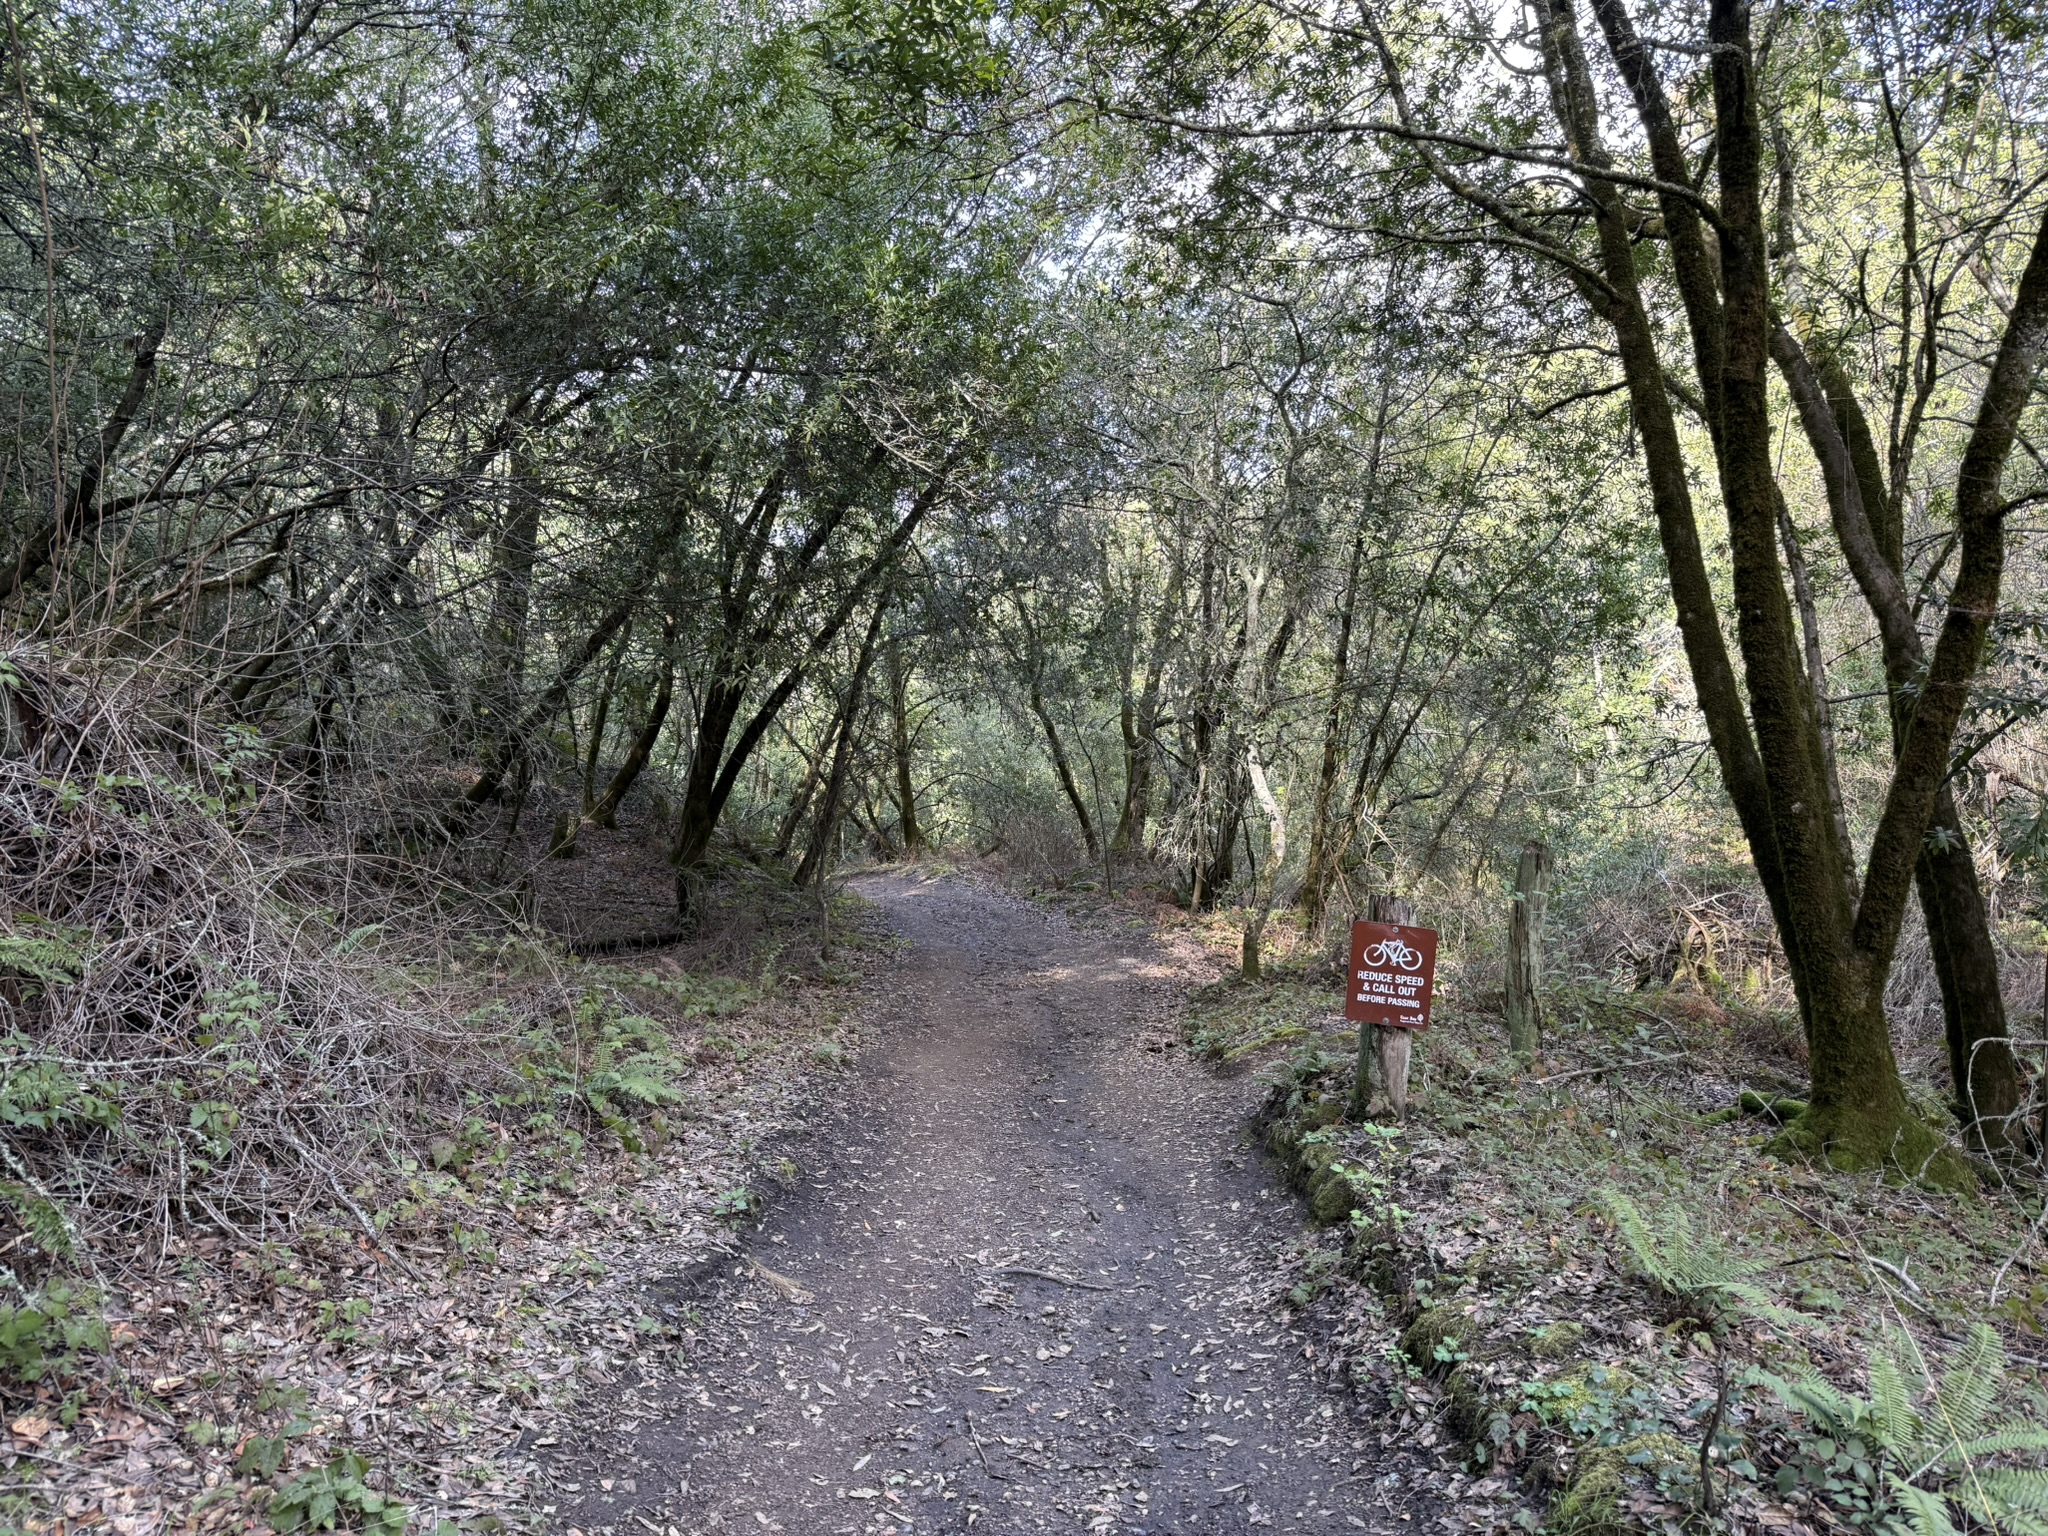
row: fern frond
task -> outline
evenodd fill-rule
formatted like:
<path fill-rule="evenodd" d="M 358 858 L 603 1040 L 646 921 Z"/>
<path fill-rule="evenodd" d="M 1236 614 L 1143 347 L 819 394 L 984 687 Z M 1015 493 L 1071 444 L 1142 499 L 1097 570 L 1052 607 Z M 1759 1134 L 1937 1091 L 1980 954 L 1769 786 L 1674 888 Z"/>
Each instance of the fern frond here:
<path fill-rule="evenodd" d="M 1787 1327 L 1793 1326 L 1798 1320 L 1796 1313 L 1786 1307 L 1773 1295 L 1761 1287 L 1741 1280 L 1729 1280 L 1715 1283 L 1711 1288 L 1739 1302 L 1751 1313 L 1762 1320 Z"/>
<path fill-rule="evenodd" d="M 1958 1501 L 1975 1519 L 2007 1536 L 2048 1536 L 2048 1468 L 1995 1468 L 1967 1474 L 1959 1480 L 1954 1491 Z"/>
<path fill-rule="evenodd" d="M 1961 1458 L 1976 1459 L 2012 1452 L 2048 1450 L 2048 1426 L 2035 1426 L 2009 1422 L 1988 1434 L 1960 1444 L 1953 1449 Z"/>
<path fill-rule="evenodd" d="M 1870 1422 L 1870 1404 L 1843 1392 L 1815 1374 L 1796 1381 L 1791 1381 L 1760 1370 L 1754 1378 L 1773 1392 L 1790 1409 L 1803 1413 L 1818 1426 L 1837 1438 L 1844 1438 L 1862 1431 Z"/>
<path fill-rule="evenodd" d="M 627 1058 L 611 1068 L 592 1072 L 587 1080 L 587 1091 L 599 1094 L 624 1096 L 649 1107 L 664 1107 L 681 1102 L 683 1095 L 666 1076 L 658 1059 L 648 1055 L 638 1055 Z"/>
<path fill-rule="evenodd" d="M 1647 1279 L 1662 1280 L 1664 1270 L 1659 1246 L 1634 1202 L 1622 1192 L 1609 1188 L 1602 1190 L 1602 1205 L 1630 1250 L 1639 1270 Z"/>
<path fill-rule="evenodd" d="M 1734 1256 L 1711 1232 L 1696 1230 L 1686 1211 L 1675 1206 L 1653 1214 L 1642 1211 L 1628 1195 L 1610 1187 L 1602 1191 L 1602 1204 L 1631 1253 L 1636 1273 L 1670 1295 L 1686 1300 L 1714 1303 L 1738 1302 L 1771 1320 L 1786 1321 L 1790 1316 L 1768 1292 L 1748 1280 L 1769 1265 L 1764 1259 Z"/>
<path fill-rule="evenodd" d="M 9 1181 L 0 1184 L 0 1200 L 10 1209 L 34 1243 L 46 1253 L 58 1259 L 71 1258 L 76 1250 L 71 1227 L 63 1212 L 52 1202 L 30 1191 L 25 1185 Z"/>
<path fill-rule="evenodd" d="M 1935 1412 L 1927 1416 L 1929 1430 L 1948 1446 L 1981 1435 L 1995 1405 L 2004 1376 L 2005 1358 L 2002 1342 L 1991 1328 L 1981 1322 L 1970 1324 L 1968 1339 L 1955 1353 L 1941 1379 L 1936 1396 Z"/>
<path fill-rule="evenodd" d="M 1978 1474 L 1975 1480 L 1992 1496 L 2008 1509 L 2031 1515 L 2048 1517 L 2048 1468 L 1993 1468 Z"/>
<path fill-rule="evenodd" d="M 1947 1500 L 1942 1494 L 1925 1490 L 1895 1476 L 1888 1476 L 1887 1481 L 1891 1493 L 1905 1515 L 1915 1536 L 1960 1536 L 1949 1513 Z"/>
<path fill-rule="evenodd" d="M 1924 1430 L 1913 1402 L 1909 1374 L 1902 1357 L 1901 1341 L 1894 1339 L 1891 1348 L 1871 1352 L 1868 1373 L 1872 1396 L 1871 1419 L 1876 1437 L 1883 1448 L 1902 1461 L 1915 1465 L 1926 1459 L 1922 1452 Z"/>

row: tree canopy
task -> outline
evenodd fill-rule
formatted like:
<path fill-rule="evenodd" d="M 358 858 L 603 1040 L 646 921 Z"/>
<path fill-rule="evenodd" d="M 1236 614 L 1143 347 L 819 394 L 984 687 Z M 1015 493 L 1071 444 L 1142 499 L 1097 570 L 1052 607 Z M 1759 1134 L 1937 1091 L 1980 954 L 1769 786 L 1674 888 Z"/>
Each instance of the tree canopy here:
<path fill-rule="evenodd" d="M 538 834 L 554 858 L 624 815 L 664 849 L 685 925 L 731 860 L 811 883 L 848 858 L 954 847 L 1144 882 L 1191 909 L 1240 911 L 1250 972 L 1276 910 L 1326 944 L 1372 892 L 1435 892 L 1444 912 L 1501 891 L 1527 838 L 1554 843 L 1589 933 L 1607 895 L 1693 879 L 1757 896 L 1758 988 L 1786 987 L 1810 1053 L 1814 1100 L 1782 1146 L 1841 1162 L 1949 1166 L 1903 1093 L 1893 1040 L 1902 991 L 1933 977 L 1956 1115 L 1983 1151 L 2025 1142 L 2029 1084 L 2011 1043 L 2015 959 L 2048 917 L 2042 642 L 2043 352 L 2048 345 L 2048 38 L 2033 10 L 1997 0 L 1926 7 L 1547 0 L 1476 12 L 1391 0 L 1307 9 L 1284 1 L 690 7 L 667 0 L 231 0 L 212 7 L 121 1 L 10 12 L 0 268 L 8 420 L 0 524 L 8 753 L 50 751 L 38 677 L 119 684 L 184 767 L 228 761 L 263 789 L 245 836 L 444 880 L 519 883 L 502 850 Z M 1672 964 L 1621 945 L 1585 962 L 1617 973 Z"/>

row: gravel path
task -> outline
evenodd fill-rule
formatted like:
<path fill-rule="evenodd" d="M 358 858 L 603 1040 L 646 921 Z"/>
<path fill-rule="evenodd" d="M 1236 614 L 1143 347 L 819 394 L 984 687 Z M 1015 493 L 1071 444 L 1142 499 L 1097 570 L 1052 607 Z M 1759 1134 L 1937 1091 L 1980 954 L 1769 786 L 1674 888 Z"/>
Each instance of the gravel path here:
<path fill-rule="evenodd" d="M 606 1430 L 602 1400 L 556 1466 L 575 1485 L 556 1527 L 668 1533 L 747 1529 L 801 1533 L 1025 1532 L 1228 1533 L 1252 1530 L 1405 1530 L 1387 1499 L 1384 1454 L 1315 1378 L 1312 1345 L 1277 1320 L 1273 1260 L 1301 1228 L 1297 1204 L 1277 1189 L 1243 1131 L 1254 1085 L 1219 1080 L 1165 1044 L 1171 976 L 1142 938 L 1084 935 L 1027 903 L 957 882 L 874 875 L 857 883 L 907 939 L 889 1037 L 866 1055 L 834 1109 L 791 1153 L 806 1166 L 803 1187 L 774 1204 L 744 1263 L 724 1266 L 697 1296 L 696 1337 L 675 1377 L 647 1385 L 664 1409 L 628 1435 Z"/>

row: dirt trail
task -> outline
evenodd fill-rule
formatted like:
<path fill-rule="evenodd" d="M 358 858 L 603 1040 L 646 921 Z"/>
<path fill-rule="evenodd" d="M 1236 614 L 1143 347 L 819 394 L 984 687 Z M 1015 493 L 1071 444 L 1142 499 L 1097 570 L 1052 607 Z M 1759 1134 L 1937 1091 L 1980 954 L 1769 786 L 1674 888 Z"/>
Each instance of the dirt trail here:
<path fill-rule="evenodd" d="M 802 1292 L 795 1296 L 744 1264 L 727 1265 L 697 1296 L 699 1338 L 676 1377 L 651 1385 L 663 1411 L 628 1435 L 607 1428 L 601 1399 L 555 1469 L 564 1482 L 556 1529 L 686 1532 L 743 1529 L 811 1533 L 1013 1532 L 1222 1533 L 1255 1530 L 1398 1530 L 1383 1453 L 1338 1397 L 1318 1387 L 1303 1337 L 1276 1322 L 1271 1266 L 1301 1220 L 1243 1134 L 1253 1084 L 1222 1082 L 1163 1046 L 1169 976 L 1141 938 L 1085 936 L 1025 903 L 959 883 L 878 875 L 857 883 L 911 943 L 894 976 L 899 1008 L 888 1039 L 864 1059 L 832 1114 L 791 1152 L 806 1167 L 804 1187 L 778 1201 L 748 1250 Z"/>

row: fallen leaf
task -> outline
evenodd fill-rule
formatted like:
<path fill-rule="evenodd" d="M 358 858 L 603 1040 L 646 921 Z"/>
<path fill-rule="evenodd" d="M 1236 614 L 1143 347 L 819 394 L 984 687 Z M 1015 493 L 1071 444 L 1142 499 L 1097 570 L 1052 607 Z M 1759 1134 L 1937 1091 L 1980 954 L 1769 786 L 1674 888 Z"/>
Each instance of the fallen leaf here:
<path fill-rule="evenodd" d="M 747 1261 L 754 1275 L 765 1282 L 784 1299 L 796 1304 L 805 1304 L 813 1299 L 811 1293 L 795 1280 L 771 1269 L 749 1256 Z"/>

